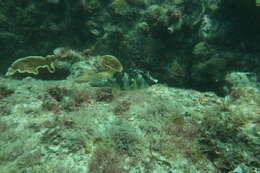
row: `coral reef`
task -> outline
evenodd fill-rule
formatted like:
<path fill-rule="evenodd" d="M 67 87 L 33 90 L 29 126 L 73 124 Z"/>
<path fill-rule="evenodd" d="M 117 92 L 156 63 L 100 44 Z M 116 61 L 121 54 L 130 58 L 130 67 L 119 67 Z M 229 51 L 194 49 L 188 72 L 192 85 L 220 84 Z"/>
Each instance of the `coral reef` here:
<path fill-rule="evenodd" d="M 260 37 L 257 33 L 259 26 L 259 13 L 254 2 L 241 0 L 237 2 L 230 0 L 226 1 L 216 0 L 200 0 L 188 3 L 184 0 L 168 0 L 160 2 L 137 0 L 120 0 L 106 1 L 94 0 L 88 1 L 84 0 L 76 1 L 67 0 L 61 1 L 48 1 L 38 2 L 28 1 L 23 3 L 12 0 L 7 2 L 1 2 L 0 24 L 4 27 L 0 30 L 0 42 L 3 46 L 0 55 L 3 60 L 1 67 L 1 73 L 5 72 L 8 66 L 18 58 L 33 55 L 45 55 L 57 47 L 67 47 L 78 50 L 88 50 L 93 55 L 112 55 L 119 58 L 120 63 L 124 64 L 124 69 L 127 73 L 133 69 L 149 72 L 151 75 L 170 86 L 198 89 L 202 91 L 213 91 L 223 96 L 224 91 L 218 88 L 223 88 L 224 83 L 214 81 L 220 80 L 216 73 L 208 78 L 200 67 L 208 64 L 209 59 L 217 57 L 223 60 L 227 66 L 222 68 L 222 76 L 232 71 L 255 72 L 259 77 L 259 51 L 257 45 Z M 177 62 L 184 72 L 180 75 L 175 75 L 171 65 Z M 219 62 L 211 61 L 217 63 L 210 67 L 216 68 L 214 73 L 219 70 Z M 62 77 L 52 77 L 56 79 L 67 78 L 69 71 Z M 16 7 L 15 14 L 11 12 L 14 5 Z M 56 73 L 52 76 L 62 76 L 62 74 Z M 196 77 L 202 73 L 203 79 Z M 66 64 L 68 70 L 70 64 Z M 255 26 L 249 28 L 251 24 Z"/>
<path fill-rule="evenodd" d="M 21 1 L 9 0 L 0 2 L 0 58 L 0 173 L 165 173 L 260 173 L 260 123 L 259 119 L 260 111 L 260 52 L 259 45 L 260 13 L 257 0 L 198 0 L 194 1 L 182 0 L 76 0 Z"/>

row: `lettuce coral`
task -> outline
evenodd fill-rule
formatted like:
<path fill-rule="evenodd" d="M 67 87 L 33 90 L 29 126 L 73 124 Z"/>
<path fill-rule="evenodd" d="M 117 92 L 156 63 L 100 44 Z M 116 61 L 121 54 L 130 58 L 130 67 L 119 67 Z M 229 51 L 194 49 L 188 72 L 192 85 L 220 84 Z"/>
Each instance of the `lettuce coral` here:
<path fill-rule="evenodd" d="M 36 75 L 39 73 L 39 69 L 43 68 L 47 68 L 47 69 L 50 73 L 54 73 L 55 71 L 55 67 L 53 63 L 53 59 L 52 56 L 50 57 L 35 56 L 30 56 L 22 58 L 21 58 L 17 60 L 9 67 L 7 73 L 4 75 L 9 76 L 13 75 L 17 72 L 22 73 L 28 73 Z"/>
<path fill-rule="evenodd" d="M 101 57 L 102 59 L 101 65 L 104 69 L 105 67 L 105 71 L 108 71 L 114 74 L 114 73 L 118 72 L 122 72 L 123 68 L 122 64 L 121 63 L 115 56 L 109 55 L 105 55 Z"/>
<path fill-rule="evenodd" d="M 96 57 L 98 60 L 99 61 L 97 65 L 98 66 L 97 71 L 98 72 L 87 72 L 81 76 L 76 78 L 74 81 L 77 82 L 84 82 L 96 80 L 105 80 L 110 78 L 114 76 L 114 74 L 118 73 L 123 71 L 123 67 L 121 63 L 115 56 L 109 55 L 103 55 L 105 56 L 100 56 Z"/>

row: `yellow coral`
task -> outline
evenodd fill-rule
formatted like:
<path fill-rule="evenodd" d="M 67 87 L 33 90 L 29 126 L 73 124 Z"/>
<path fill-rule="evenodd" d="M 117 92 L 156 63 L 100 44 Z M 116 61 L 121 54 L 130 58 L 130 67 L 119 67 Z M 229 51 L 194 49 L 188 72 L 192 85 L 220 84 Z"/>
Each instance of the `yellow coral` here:
<path fill-rule="evenodd" d="M 106 69 L 103 71 L 105 71 L 109 72 L 113 74 L 117 72 L 121 72 L 123 69 L 123 67 L 121 63 L 115 56 L 109 55 L 105 55 L 100 58 L 102 59 L 101 64 L 102 68 Z"/>
<path fill-rule="evenodd" d="M 30 56 L 22 58 L 21 58 L 15 61 L 8 69 L 7 73 L 4 75 L 9 76 L 10 76 L 16 73 L 16 72 L 23 73 L 28 73 L 36 75 L 39 73 L 39 69 L 42 68 L 47 68 L 50 73 L 54 73 L 55 71 L 55 67 L 53 63 L 53 59 L 40 56 Z"/>
<path fill-rule="evenodd" d="M 100 57 L 100 62 L 99 66 L 100 66 L 99 72 L 88 72 L 79 77 L 78 77 L 73 81 L 78 82 L 87 82 L 93 80 L 100 79 L 104 80 L 113 77 L 114 74 L 123 70 L 123 67 L 121 63 L 115 56 L 109 55 L 105 55 Z"/>

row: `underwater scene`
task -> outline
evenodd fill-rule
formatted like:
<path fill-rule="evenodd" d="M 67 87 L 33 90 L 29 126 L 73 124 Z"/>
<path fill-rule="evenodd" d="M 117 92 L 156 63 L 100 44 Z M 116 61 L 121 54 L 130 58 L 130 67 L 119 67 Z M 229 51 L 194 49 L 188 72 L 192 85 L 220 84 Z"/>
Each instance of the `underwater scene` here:
<path fill-rule="evenodd" d="M 0 173 L 260 173 L 260 0 L 0 0 Z"/>

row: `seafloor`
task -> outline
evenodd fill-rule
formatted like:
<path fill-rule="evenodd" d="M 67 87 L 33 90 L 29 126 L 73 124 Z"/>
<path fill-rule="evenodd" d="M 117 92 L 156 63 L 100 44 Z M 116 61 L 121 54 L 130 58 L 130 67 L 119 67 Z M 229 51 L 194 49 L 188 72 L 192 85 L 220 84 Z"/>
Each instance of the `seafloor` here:
<path fill-rule="evenodd" d="M 0 2 L 0 141 L 0 173 L 260 173 L 260 41 L 260 5 L 258 0 L 163 0 L 55 0 L 35 1 L 9 0 Z"/>
<path fill-rule="evenodd" d="M 242 87 L 234 88 L 231 93 L 224 98 L 219 97 L 209 92 L 203 93 L 193 90 L 188 90 L 173 88 L 158 84 L 147 88 L 129 91 L 124 91 L 107 87 L 91 87 L 86 83 L 77 83 L 68 80 L 56 81 L 45 81 L 28 78 L 21 80 L 5 79 L 1 78 L 0 96 L 1 100 L 0 107 L 1 114 L 0 125 L 0 147 L 1 173 L 15 173 L 20 172 L 47 173 L 123 173 L 127 172 L 132 173 L 144 172 L 157 173 L 194 173 L 199 172 L 208 173 L 227 172 L 230 168 L 241 169 L 248 173 L 259 172 L 259 133 L 260 95 L 259 90 L 253 87 Z"/>

